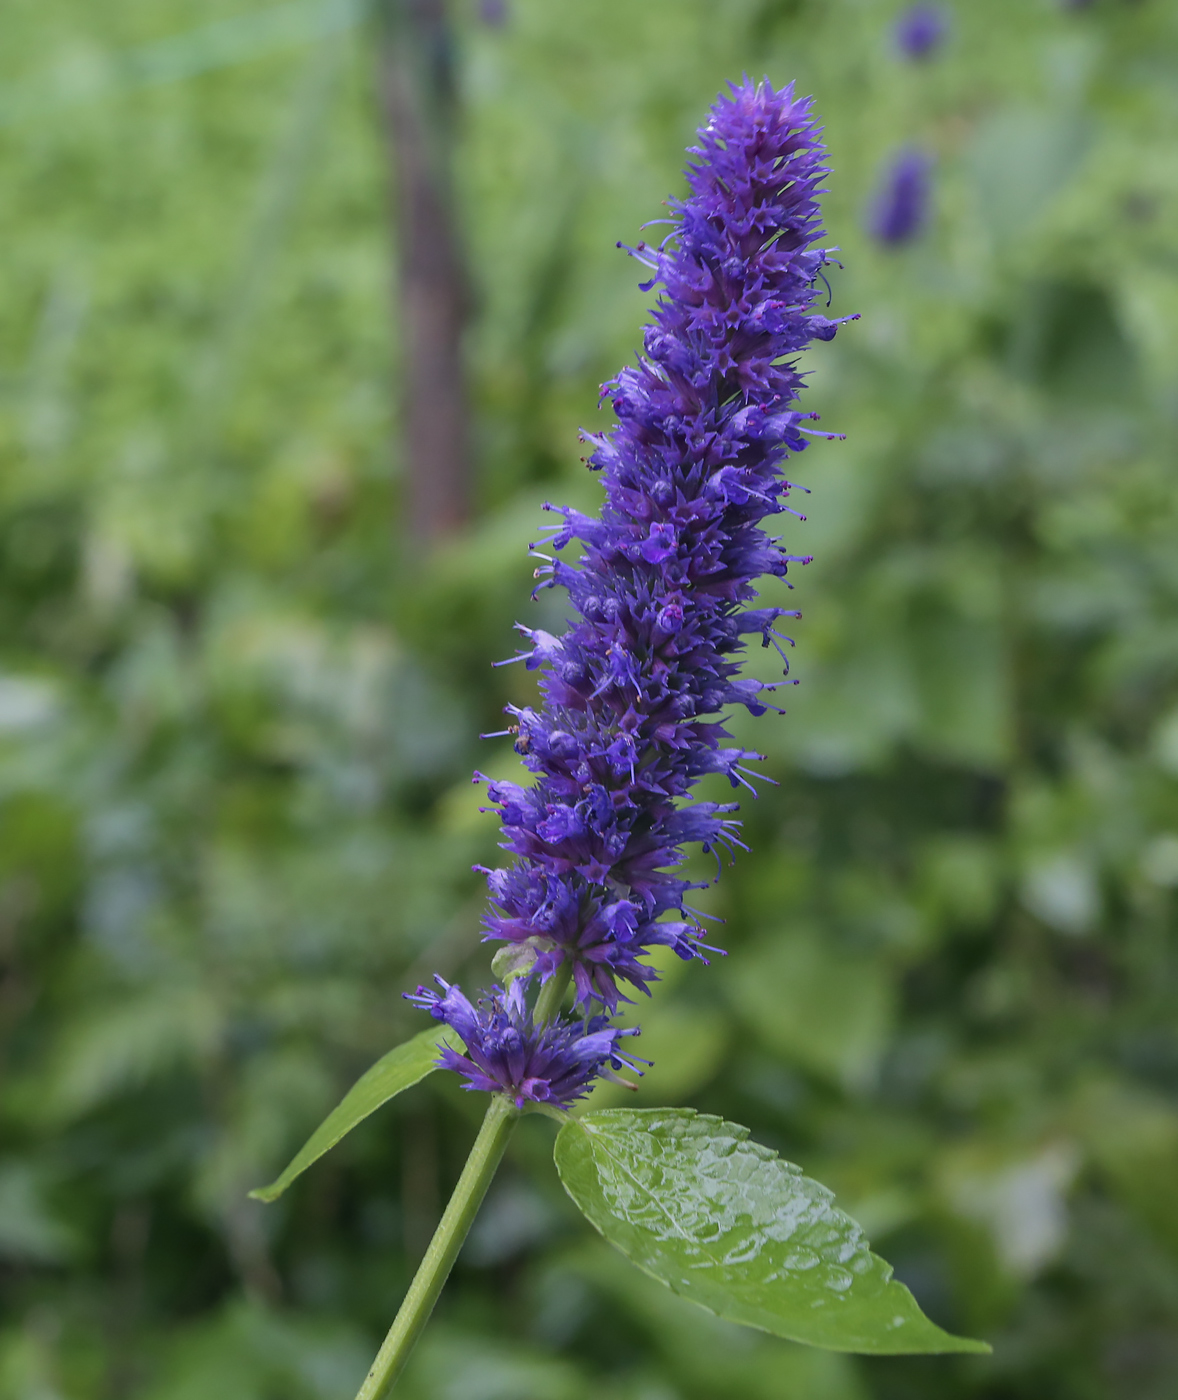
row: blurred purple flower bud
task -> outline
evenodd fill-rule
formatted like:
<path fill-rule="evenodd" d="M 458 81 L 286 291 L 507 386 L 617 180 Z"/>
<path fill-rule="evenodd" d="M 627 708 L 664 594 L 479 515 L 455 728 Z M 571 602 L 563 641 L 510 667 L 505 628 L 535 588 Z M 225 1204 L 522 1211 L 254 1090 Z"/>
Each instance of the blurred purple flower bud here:
<path fill-rule="evenodd" d="M 949 25 L 948 17 L 940 6 L 929 4 L 917 4 L 912 6 L 901 15 L 896 23 L 894 34 L 896 44 L 901 54 L 910 59 L 918 61 L 928 59 L 941 45 L 947 36 Z"/>
<path fill-rule="evenodd" d="M 871 233 L 879 242 L 891 246 L 898 246 L 912 241 L 921 233 L 927 221 L 929 208 L 931 160 L 925 152 L 910 148 L 899 153 L 890 163 L 869 215 L 868 225 Z"/>

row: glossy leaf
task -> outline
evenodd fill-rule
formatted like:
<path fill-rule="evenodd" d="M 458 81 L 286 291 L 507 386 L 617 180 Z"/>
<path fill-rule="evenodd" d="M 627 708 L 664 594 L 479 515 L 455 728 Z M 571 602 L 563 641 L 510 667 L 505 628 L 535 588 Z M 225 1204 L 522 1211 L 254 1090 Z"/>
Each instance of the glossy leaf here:
<path fill-rule="evenodd" d="M 273 1202 L 310 1166 L 332 1148 L 350 1131 L 390 1099 L 419 1082 L 435 1070 L 439 1045 L 460 1043 L 452 1031 L 434 1025 L 386 1054 L 367 1071 L 317 1129 L 275 1181 L 249 1193 L 252 1198 L 267 1202 Z"/>
<path fill-rule="evenodd" d="M 926 1319 L 907 1288 L 892 1279 L 891 1266 L 871 1252 L 858 1224 L 834 1206 L 832 1193 L 768 1149 L 751 1141 L 747 1128 L 688 1109 L 593 1111 L 563 1126 L 556 1143 L 556 1163 L 566 1190 L 595 1227 L 645 1272 L 719 1316 L 797 1341 L 840 1351 L 885 1354 L 989 1351 L 987 1344 L 953 1336 Z"/>

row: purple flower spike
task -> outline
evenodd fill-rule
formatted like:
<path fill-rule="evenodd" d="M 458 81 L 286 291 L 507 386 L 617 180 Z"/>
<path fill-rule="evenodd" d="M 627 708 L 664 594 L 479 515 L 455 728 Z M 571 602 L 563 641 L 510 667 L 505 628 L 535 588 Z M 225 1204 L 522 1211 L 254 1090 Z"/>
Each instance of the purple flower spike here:
<path fill-rule="evenodd" d="M 904 12 L 897 21 L 894 32 L 896 45 L 903 56 L 916 61 L 928 59 L 942 44 L 948 33 L 948 18 L 939 6 L 931 4 L 916 4 Z"/>
<path fill-rule="evenodd" d="M 592 1078 L 627 1063 L 605 1016 L 535 1028 L 524 1003 L 524 982 L 570 972 L 578 1003 L 615 1013 L 626 989 L 646 991 L 657 976 L 646 957 L 658 946 L 704 961 L 710 949 L 686 895 L 711 881 L 688 881 L 679 873 L 687 848 L 699 845 L 718 860 L 741 846 L 735 804 L 691 799 L 697 780 L 712 773 L 751 790 L 757 753 L 733 746 L 719 716 L 732 704 L 762 715 L 787 679 L 770 684 L 738 674 L 747 638 L 775 649 L 789 671 L 780 620 L 800 615 L 790 608 L 753 606 L 761 575 L 785 581 L 789 565 L 809 562 L 760 528 L 765 516 L 796 516 L 782 463 L 819 434 L 793 405 L 804 382 L 796 358 L 813 340 L 832 340 L 840 324 L 815 307 L 820 295 L 829 303 L 818 201 L 828 168 L 810 100 L 747 81 L 716 100 L 687 170 L 688 197 L 671 203 L 665 238 L 627 250 L 651 272 L 643 290 L 660 289 L 637 363 L 602 387 L 617 420 L 606 434 L 584 434 L 606 498 L 596 517 L 558 505 L 537 556 L 537 588 L 564 587 L 574 619 L 561 637 L 519 625 L 523 644 L 512 659 L 541 674 L 537 708 L 508 707 L 516 749 L 535 778 L 530 786 L 492 780 L 488 789 L 512 863 L 486 873 L 490 897 L 484 936 L 507 944 L 499 955 L 518 979 L 476 1010 L 454 987 L 410 998 L 459 1031 L 468 1053 L 442 1055 L 473 1087 L 563 1106 L 585 1093 Z M 560 557 L 575 539 L 578 558 Z"/>
<path fill-rule="evenodd" d="M 895 157 L 886 173 L 869 218 L 869 230 L 878 241 L 889 246 L 898 246 L 912 241 L 921 233 L 927 221 L 930 198 L 930 177 L 931 163 L 928 156 L 919 150 L 907 149 Z"/>
<path fill-rule="evenodd" d="M 619 1052 L 618 1041 L 639 1031 L 609 1027 L 605 1015 L 578 1021 L 562 1020 L 536 1029 L 524 998 L 521 980 L 514 981 L 505 993 L 499 986 L 475 1008 L 456 986 L 436 976 L 442 995 L 422 987 L 405 998 L 454 1029 L 466 1045 L 467 1055 L 442 1046 L 438 1066 L 454 1070 L 466 1078 L 465 1089 L 508 1094 L 520 1109 L 528 1102 L 547 1103 L 564 1109 L 588 1092 L 597 1076 L 614 1077 L 612 1071 L 623 1068 L 642 1074 L 633 1060 Z"/>
<path fill-rule="evenodd" d="M 520 626 L 525 645 L 516 658 L 541 672 L 542 707 L 511 710 L 517 750 L 537 779 L 531 787 L 493 781 L 488 789 L 515 864 L 488 873 L 491 902 L 485 935 L 531 947 L 542 979 L 569 960 L 579 1001 L 617 1009 L 620 982 L 644 991 L 656 975 L 642 959 L 655 945 L 670 946 L 684 959 L 710 952 L 683 898 L 694 885 L 676 875 L 689 844 L 720 853 L 739 845 L 733 804 L 688 801 L 693 785 L 707 773 L 723 773 L 734 786 L 751 786 L 746 765 L 761 755 L 723 745 L 729 734 L 712 718 L 732 704 L 763 714 L 777 686 L 738 677 L 745 636 L 784 652 L 774 624 L 797 613 L 779 608 L 746 609 L 761 574 L 784 578 L 790 564 L 807 562 L 758 528 L 765 515 L 792 514 L 780 465 L 815 435 L 792 405 L 803 383 L 794 356 L 814 339 L 830 340 L 839 324 L 814 309 L 827 252 L 812 245 L 821 233 L 817 200 L 828 168 L 809 99 L 747 82 L 716 101 L 687 171 L 689 196 L 671 203 L 670 231 L 660 244 L 627 250 L 652 273 L 645 287 L 663 289 L 644 334 L 645 355 L 602 388 L 619 421 L 604 435 L 585 434 L 606 495 L 599 517 L 556 505 L 536 574 L 540 587 L 565 587 L 577 618 L 560 638 Z M 569 564 L 558 556 L 575 539 L 582 546 L 579 561 Z"/>

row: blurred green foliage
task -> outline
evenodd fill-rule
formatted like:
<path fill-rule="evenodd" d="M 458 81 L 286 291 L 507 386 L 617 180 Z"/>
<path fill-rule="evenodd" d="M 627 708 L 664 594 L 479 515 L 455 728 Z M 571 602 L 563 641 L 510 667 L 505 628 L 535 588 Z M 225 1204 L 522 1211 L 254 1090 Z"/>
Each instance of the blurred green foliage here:
<path fill-rule="evenodd" d="M 251 9 L 245 0 L 14 0 L 5 8 L 0 97 L 4 290 L 0 335 L 0 1386 L 1 1400 L 338 1400 L 362 1376 L 470 1142 L 479 1105 L 435 1077 L 375 1116 L 269 1209 L 250 1200 L 363 1068 L 421 1024 L 398 995 L 435 967 L 474 986 L 489 976 L 472 863 L 495 853 L 469 770 L 510 772 L 513 755 L 473 739 L 529 681 L 487 663 L 511 652 L 511 620 L 536 616 L 524 546 L 545 497 L 595 504 L 575 433 L 596 418 L 595 387 L 633 352 L 646 300 L 616 249 L 678 188 L 683 147 L 721 82 L 746 70 L 816 92 L 833 150 L 828 224 L 848 266 L 835 280 L 835 312 L 864 318 L 810 355 L 812 405 L 848 442 L 815 446 L 792 471 L 812 489 L 807 524 L 789 533 L 817 561 L 799 576 L 798 688 L 788 718 L 737 723 L 781 783 L 744 811 L 752 851 L 713 892 L 728 960 L 674 969 L 643 1020 L 654 1066 L 637 1099 L 723 1113 L 836 1189 L 935 1320 L 995 1342 L 994 1357 L 863 1361 L 795 1348 L 708 1318 L 639 1275 L 588 1233 L 554 1182 L 549 1123 L 525 1123 L 404 1389 L 422 1400 L 934 1400 L 1165 1400 L 1178 1395 L 1178 474 L 1178 8 L 1164 0 L 958 2 L 949 44 L 932 63 L 900 62 L 883 0 L 514 0 L 498 29 L 455 0 L 465 119 L 457 157 L 465 236 L 481 305 L 470 349 L 480 431 L 480 525 L 427 561 L 398 536 L 385 159 L 375 118 L 369 33 L 338 3 Z M 883 160 L 907 142 L 935 152 L 935 213 L 927 237 L 897 254 L 870 246 L 862 217 Z"/>

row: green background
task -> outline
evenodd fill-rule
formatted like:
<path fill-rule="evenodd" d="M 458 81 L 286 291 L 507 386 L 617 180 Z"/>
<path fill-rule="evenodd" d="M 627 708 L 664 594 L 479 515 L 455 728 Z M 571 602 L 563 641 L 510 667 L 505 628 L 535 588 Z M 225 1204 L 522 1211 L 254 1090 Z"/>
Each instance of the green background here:
<path fill-rule="evenodd" d="M 815 444 L 791 470 L 813 492 L 788 544 L 815 556 L 793 595 L 802 611 L 788 716 L 736 723 L 781 784 L 744 809 L 752 849 L 709 896 L 729 958 L 675 968 L 642 1018 L 652 1069 L 636 1100 L 722 1113 L 832 1187 L 938 1324 L 994 1341 L 993 1357 L 858 1360 L 809 1351 L 721 1324 L 648 1281 L 595 1238 L 560 1191 L 550 1160 L 553 1125 L 525 1122 L 404 1388 L 408 1400 L 951 1400 L 1165 1400 L 1178 1395 L 1178 475 L 1178 5 L 1106 0 L 1073 11 L 1045 0 L 961 0 L 944 51 L 925 65 L 901 62 L 889 37 L 896 5 L 852 0 L 517 0 L 499 29 L 454 0 L 462 110 L 455 180 L 478 309 L 468 348 L 477 417 L 478 523 L 424 561 L 399 533 L 387 160 L 375 114 L 371 30 L 316 2 L 251 10 L 245 0 L 8 0 L 0 25 L 0 1387 L 1 1400 L 347 1400 L 371 1357 L 472 1138 L 480 1104 L 437 1075 L 368 1121 L 273 1207 L 249 1202 L 360 1072 L 423 1023 L 399 995 L 437 968 L 473 990 L 489 976 L 474 863 L 496 853 L 469 771 L 515 772 L 511 751 L 473 738 L 529 693 L 529 677 L 488 663 L 513 651 L 513 619 L 560 624 L 560 603 L 529 604 L 527 544 L 544 498 L 596 504 L 575 430 L 597 426 L 596 385 L 632 356 L 647 303 L 618 251 L 681 185 L 683 150 L 721 83 L 746 71 L 815 92 L 831 145 L 830 241 L 843 249 L 832 314 L 863 317 L 809 354 L 809 403 L 847 442 Z M 911 142 L 935 153 L 934 212 L 927 235 L 896 253 L 874 247 L 862 229 L 882 161 Z"/>

